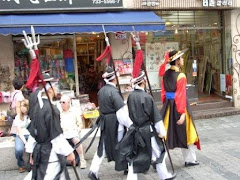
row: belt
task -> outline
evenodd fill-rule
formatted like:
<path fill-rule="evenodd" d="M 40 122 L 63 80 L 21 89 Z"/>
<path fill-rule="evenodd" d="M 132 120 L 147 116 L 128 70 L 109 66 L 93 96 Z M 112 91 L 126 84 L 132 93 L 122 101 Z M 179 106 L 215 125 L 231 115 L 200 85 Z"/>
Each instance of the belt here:
<path fill-rule="evenodd" d="M 166 92 L 166 99 L 174 99 L 175 97 L 175 92 Z"/>

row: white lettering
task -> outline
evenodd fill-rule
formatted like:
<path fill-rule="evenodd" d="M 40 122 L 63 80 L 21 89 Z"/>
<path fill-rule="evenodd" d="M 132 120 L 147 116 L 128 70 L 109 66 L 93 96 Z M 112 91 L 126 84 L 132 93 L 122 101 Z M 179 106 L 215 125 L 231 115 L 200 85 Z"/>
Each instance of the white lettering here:
<path fill-rule="evenodd" d="M 31 3 L 35 4 L 39 4 L 40 3 L 39 0 L 30 0 Z"/>
<path fill-rule="evenodd" d="M 121 0 L 92 0 L 92 3 L 95 4 L 119 4 Z"/>
<path fill-rule="evenodd" d="M 54 2 L 52 1 L 56 2 L 58 0 L 45 0 L 45 2 Z M 72 0 L 69 0 L 69 2 L 70 5 L 72 5 Z M 63 1 L 68 1 L 68 0 L 59 0 L 60 2 Z"/>
<path fill-rule="evenodd" d="M 203 6 L 206 7 L 214 7 L 216 4 L 217 7 L 226 6 L 232 6 L 233 3 L 232 0 L 215 0 L 217 1 L 213 0 L 203 0 L 202 3 L 203 1 Z"/>
<path fill-rule="evenodd" d="M 208 0 L 203 0 L 203 5 L 204 7 L 208 6 Z"/>
<path fill-rule="evenodd" d="M 228 6 L 232 6 L 232 0 L 229 0 L 228 2 Z"/>
<path fill-rule="evenodd" d="M 14 3 L 20 4 L 20 0 L 13 0 L 16 2 Z M 11 0 L 6 0 L 9 2 Z M 2 1 L 7 1 L 5 0 L 4 0 Z"/>
<path fill-rule="evenodd" d="M 209 0 L 209 6 L 214 7 L 215 5 L 215 1 L 213 0 Z"/>
<path fill-rule="evenodd" d="M 228 2 L 226 1 L 228 0 L 223 0 L 222 3 L 223 6 L 226 6 Z"/>
<path fill-rule="evenodd" d="M 221 6 L 222 2 L 221 0 L 218 0 L 216 4 L 217 6 Z"/>

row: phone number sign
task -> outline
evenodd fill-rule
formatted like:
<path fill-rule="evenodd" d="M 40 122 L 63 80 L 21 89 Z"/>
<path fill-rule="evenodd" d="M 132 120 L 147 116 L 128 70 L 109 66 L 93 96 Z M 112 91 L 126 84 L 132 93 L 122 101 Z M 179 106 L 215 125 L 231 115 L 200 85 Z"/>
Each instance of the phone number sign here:
<path fill-rule="evenodd" d="M 37 10 L 42 11 L 46 10 L 47 11 L 51 10 L 52 11 L 70 10 L 87 9 L 99 9 L 112 8 L 110 9 L 118 8 L 122 8 L 123 6 L 122 0 L 0 0 L 0 12 L 11 11 L 35 11 Z"/>

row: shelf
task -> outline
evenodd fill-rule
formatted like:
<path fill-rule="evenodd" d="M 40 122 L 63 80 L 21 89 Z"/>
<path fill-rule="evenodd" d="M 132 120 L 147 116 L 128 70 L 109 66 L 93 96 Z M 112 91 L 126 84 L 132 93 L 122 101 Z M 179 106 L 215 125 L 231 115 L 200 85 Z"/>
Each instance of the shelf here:
<path fill-rule="evenodd" d="M 97 42 L 81 42 L 83 43 L 79 42 L 75 44 L 80 45 L 84 45 L 91 44 L 95 44 Z"/>
<path fill-rule="evenodd" d="M 80 55 L 76 55 L 79 56 L 94 56 L 94 54 L 78 54 Z"/>

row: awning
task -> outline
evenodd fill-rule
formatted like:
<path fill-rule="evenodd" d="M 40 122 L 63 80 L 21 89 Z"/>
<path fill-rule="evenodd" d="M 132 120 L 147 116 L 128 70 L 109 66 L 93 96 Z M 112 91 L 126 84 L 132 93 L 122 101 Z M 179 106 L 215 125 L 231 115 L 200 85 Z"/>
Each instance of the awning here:
<path fill-rule="evenodd" d="M 30 33 L 30 26 L 33 25 L 35 29 L 36 33 L 42 34 L 46 34 L 85 33 L 89 33 L 94 32 L 98 33 L 102 32 L 102 25 L 104 25 L 106 32 L 121 32 L 132 31 L 132 26 L 135 26 L 136 31 L 165 31 L 165 22 L 152 11 L 124 11 L 122 12 L 110 12 L 88 13 L 72 13 L 50 14 L 29 14 L 7 15 L 0 15 L 0 34 L 6 35 L 10 34 L 15 35 L 22 34 L 23 29 L 28 33 Z"/>

